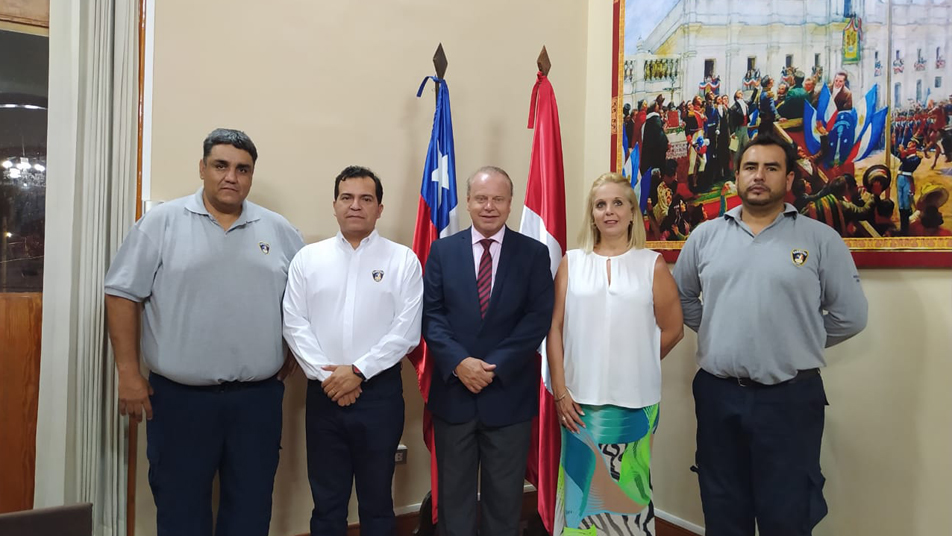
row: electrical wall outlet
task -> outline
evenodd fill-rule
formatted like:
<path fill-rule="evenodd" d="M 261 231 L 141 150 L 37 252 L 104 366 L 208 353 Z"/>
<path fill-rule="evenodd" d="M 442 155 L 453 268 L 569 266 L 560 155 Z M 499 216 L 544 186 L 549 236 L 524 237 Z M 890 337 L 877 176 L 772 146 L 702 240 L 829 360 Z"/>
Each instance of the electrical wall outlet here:
<path fill-rule="evenodd" d="M 404 444 L 399 444 L 397 449 L 395 453 L 395 463 L 398 465 L 407 464 L 407 455 L 408 449 Z"/>

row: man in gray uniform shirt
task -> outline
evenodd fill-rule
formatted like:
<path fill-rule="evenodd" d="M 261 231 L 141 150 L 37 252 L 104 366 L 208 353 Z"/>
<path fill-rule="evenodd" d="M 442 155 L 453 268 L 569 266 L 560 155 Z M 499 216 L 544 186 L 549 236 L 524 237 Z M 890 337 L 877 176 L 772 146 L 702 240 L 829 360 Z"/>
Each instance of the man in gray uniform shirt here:
<path fill-rule="evenodd" d="M 283 217 L 246 200 L 251 187 L 257 152 L 253 142 L 240 130 L 215 129 L 205 140 L 198 171 L 204 186 L 194 194 L 155 207 L 134 225 L 109 269 L 105 283 L 107 318 L 119 375 L 119 411 L 137 421 L 146 414 L 150 484 L 157 509 L 158 536 L 210 536 L 212 532 L 211 492 L 214 475 L 219 474 L 221 490 L 216 532 L 225 535 L 268 535 L 273 484 L 278 463 L 282 422 L 283 379 L 292 363 L 282 339 L 282 301 L 290 261 L 304 244 L 300 235 Z M 140 353 L 151 373 L 147 381 L 140 373 Z"/>
<path fill-rule="evenodd" d="M 762 536 L 808 535 L 827 512 L 819 462 L 826 398 L 819 370 L 824 364 L 823 349 L 841 342 L 860 332 L 866 325 L 867 305 L 853 260 L 841 237 L 831 227 L 801 215 L 783 199 L 793 183 L 796 152 L 790 143 L 764 132 L 745 145 L 737 154 L 737 186 L 742 205 L 698 227 L 685 243 L 674 270 L 687 326 L 698 333 L 697 361 L 700 367 L 693 384 L 698 425 L 696 466 L 708 536 L 754 536 L 756 524 Z"/>

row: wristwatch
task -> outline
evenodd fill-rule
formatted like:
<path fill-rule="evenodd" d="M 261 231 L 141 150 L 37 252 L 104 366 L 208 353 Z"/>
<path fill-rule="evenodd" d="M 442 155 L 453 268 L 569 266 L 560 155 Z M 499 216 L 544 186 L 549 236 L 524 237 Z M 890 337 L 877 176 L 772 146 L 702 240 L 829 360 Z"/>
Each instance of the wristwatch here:
<path fill-rule="evenodd" d="M 367 379 L 365 376 L 359 369 L 356 365 L 352 365 L 352 369 L 353 373 L 359 377 L 362 381 L 366 381 Z"/>

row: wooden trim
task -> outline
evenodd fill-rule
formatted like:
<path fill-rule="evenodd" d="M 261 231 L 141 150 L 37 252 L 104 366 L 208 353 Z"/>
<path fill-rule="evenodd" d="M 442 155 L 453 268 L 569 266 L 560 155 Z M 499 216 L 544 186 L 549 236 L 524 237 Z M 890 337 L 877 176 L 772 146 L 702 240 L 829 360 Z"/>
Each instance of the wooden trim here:
<path fill-rule="evenodd" d="M 21 1 L 0 0 L 0 21 L 3 21 L 36 27 L 49 28 L 49 0 L 33 0 L 26 2 Z"/>
<path fill-rule="evenodd" d="M 147 0 L 139 0 L 138 49 L 138 82 L 137 143 L 136 180 L 135 213 L 136 221 L 141 217 L 142 205 L 143 142 L 144 120 L 145 43 L 146 27 Z M 127 536 L 134 536 L 135 532 L 136 512 L 136 477 L 137 473 L 138 429 L 137 423 L 130 418 L 128 432 L 127 500 Z"/>
<path fill-rule="evenodd" d="M 25 24 L 0 19 L 0 30 L 5 31 L 9 31 L 26 34 L 49 37 L 49 31 L 48 27 Z"/>
<path fill-rule="evenodd" d="M 673 524 L 657 517 L 655 529 L 656 527 L 657 536 L 700 536 L 699 534 Z"/>

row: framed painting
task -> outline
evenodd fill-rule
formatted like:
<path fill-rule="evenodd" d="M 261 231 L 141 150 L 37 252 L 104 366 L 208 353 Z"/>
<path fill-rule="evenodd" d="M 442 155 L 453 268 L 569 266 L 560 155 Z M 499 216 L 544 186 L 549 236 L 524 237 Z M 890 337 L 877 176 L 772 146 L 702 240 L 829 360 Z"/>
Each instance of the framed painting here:
<path fill-rule="evenodd" d="M 612 66 L 612 168 L 631 177 L 644 215 L 649 244 L 672 262 L 693 228 L 740 204 L 734 180 L 733 156 L 745 140 L 769 130 L 793 143 L 798 151 L 797 174 L 787 200 L 803 214 L 831 226 L 843 237 L 860 267 L 952 267 L 952 71 L 944 57 L 952 41 L 952 0 L 774 0 L 770 2 L 741 2 L 718 0 L 616 0 L 614 4 Z"/>

